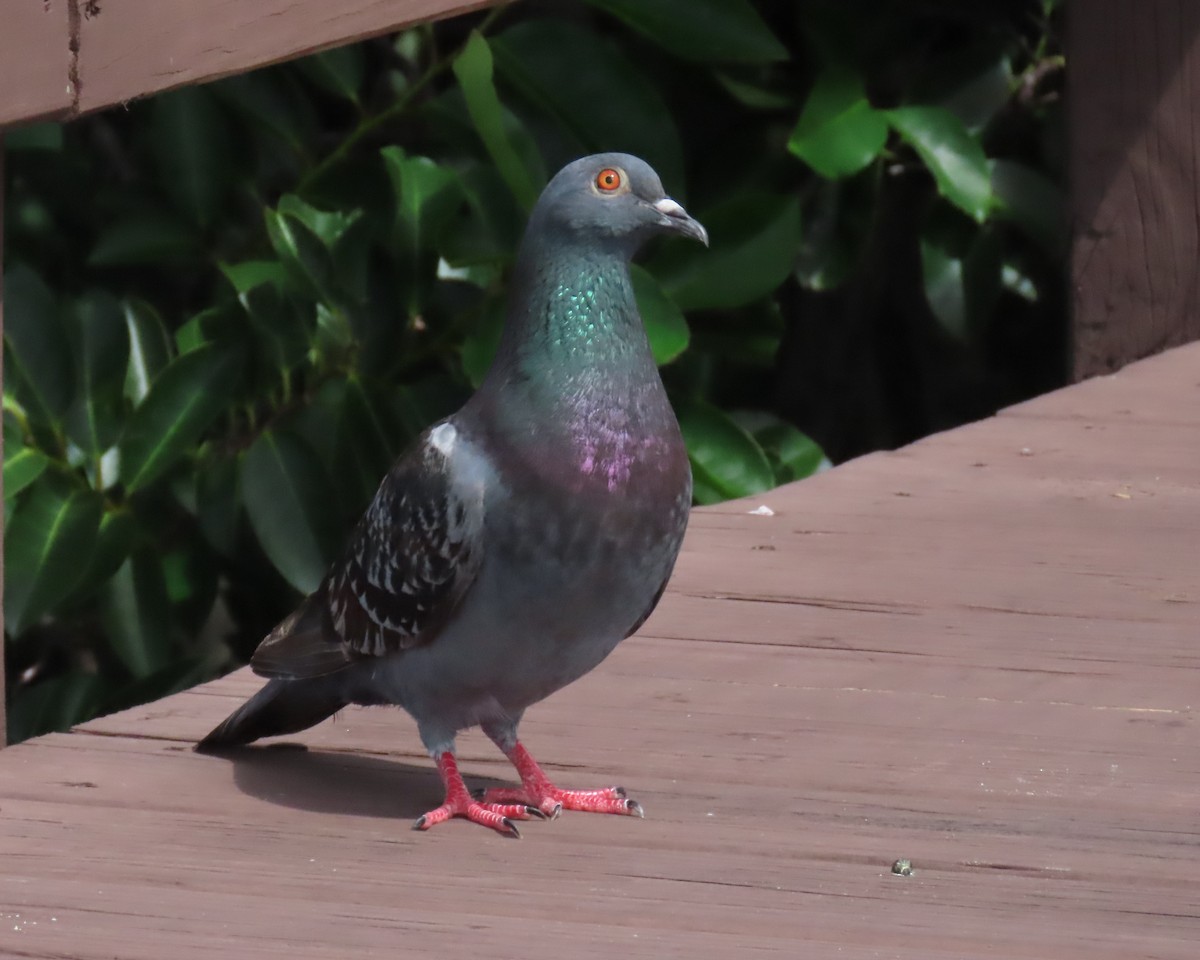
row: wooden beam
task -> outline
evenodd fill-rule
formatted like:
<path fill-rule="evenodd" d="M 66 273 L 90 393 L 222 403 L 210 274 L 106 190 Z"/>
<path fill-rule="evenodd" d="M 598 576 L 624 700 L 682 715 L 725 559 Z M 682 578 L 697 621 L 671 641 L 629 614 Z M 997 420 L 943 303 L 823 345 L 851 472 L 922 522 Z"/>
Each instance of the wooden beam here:
<path fill-rule="evenodd" d="M 0 749 L 7 745 L 3 617 L 3 591 L 4 573 L 3 550 L 0 548 Z M 4 216 L 4 149 L 3 136 L 0 134 L 0 264 L 3 264 Z M 0 342 L 3 338 L 3 270 L 0 268 Z M 3 515 L 0 513 L 0 547 L 3 542 Z M 0 501 L 3 501 L 3 477 L 0 473 Z M 3 389 L 3 370 L 0 364 L 0 394 Z M 0 460 L 3 455 L 3 439 L 0 433 Z"/>
<path fill-rule="evenodd" d="M 23 0 L 4 12 L 4 29 L 0 31 L 0 88 L 7 93 L 0 101 L 0 127 L 47 116 L 66 119 L 176 87 L 211 80 L 424 22 L 492 5 L 496 0 L 305 0 L 123 0 Z"/>
<path fill-rule="evenodd" d="M 5 3 L 0 19 L 0 92 L 0 126 L 67 113 L 74 105 L 74 93 L 70 80 L 73 57 L 70 47 L 69 0 L 21 0 L 15 3 Z"/>
<path fill-rule="evenodd" d="M 1146 4 L 1143 0 L 1095 0 L 1068 8 L 1067 36 L 1072 238 L 1071 265 L 1074 345 L 1073 374 L 1076 379 L 1113 371 L 1127 362 L 1200 337 L 1200 129 L 1194 119 L 1200 111 L 1200 4 L 1190 0 Z"/>

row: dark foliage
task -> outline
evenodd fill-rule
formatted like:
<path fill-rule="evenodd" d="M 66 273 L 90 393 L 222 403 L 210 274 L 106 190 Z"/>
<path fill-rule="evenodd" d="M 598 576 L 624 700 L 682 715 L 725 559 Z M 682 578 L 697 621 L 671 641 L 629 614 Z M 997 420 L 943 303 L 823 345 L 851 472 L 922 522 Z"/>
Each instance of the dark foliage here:
<path fill-rule="evenodd" d="M 1065 363 L 1058 105 L 1061 69 L 1052 1 L 1017 3 L 674 0 L 597 0 L 511 6 L 130 105 L 65 126 L 39 125 L 8 134 L 5 288 L 5 616 L 11 735 L 17 739 L 179 689 L 231 667 L 318 577 L 394 456 L 425 424 L 454 409 L 484 373 L 499 331 L 505 281 L 525 214 L 550 172 L 578 154 L 615 148 L 644 155 L 713 235 L 711 251 L 665 241 L 635 274 L 641 308 L 689 444 L 701 503 L 759 492 L 840 459 L 978 416 L 1060 382 Z"/>

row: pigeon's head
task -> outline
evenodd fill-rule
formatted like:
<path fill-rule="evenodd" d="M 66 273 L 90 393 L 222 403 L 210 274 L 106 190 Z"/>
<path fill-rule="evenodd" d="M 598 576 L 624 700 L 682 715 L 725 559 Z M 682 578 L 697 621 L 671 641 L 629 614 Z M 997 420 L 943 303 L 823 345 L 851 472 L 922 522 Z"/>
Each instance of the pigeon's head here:
<path fill-rule="evenodd" d="M 536 205 L 532 218 L 543 229 L 574 234 L 585 242 L 611 243 L 631 254 L 649 237 L 663 233 L 681 234 L 708 245 L 708 233 L 680 204 L 666 195 L 658 175 L 646 162 L 629 154 L 605 153 L 581 158 L 565 166 L 548 184 Z"/>

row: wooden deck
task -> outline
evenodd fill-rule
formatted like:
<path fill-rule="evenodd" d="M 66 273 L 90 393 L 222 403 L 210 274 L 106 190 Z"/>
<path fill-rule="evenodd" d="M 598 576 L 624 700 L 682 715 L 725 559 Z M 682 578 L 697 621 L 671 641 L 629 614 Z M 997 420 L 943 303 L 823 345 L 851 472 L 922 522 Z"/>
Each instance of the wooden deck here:
<path fill-rule="evenodd" d="M 697 512 L 672 589 L 651 622 L 596 672 L 530 712 L 523 731 L 534 752 L 568 786 L 623 782 L 648 810 L 646 821 L 570 813 L 554 824 L 531 823 L 518 843 L 460 821 L 417 835 L 409 820 L 439 800 L 438 781 L 409 720 L 394 710 L 353 710 L 300 738 L 310 747 L 249 749 L 233 760 L 193 754 L 189 746 L 259 683 L 245 671 L 179 696 L 0 752 L 0 956 L 24 958 L 357 957 L 522 958 L 899 958 L 1194 959 L 1200 952 L 1200 641 L 1200 345 L 1182 348 L 893 453 L 874 455 L 755 500 Z M 477 732 L 462 738 L 464 772 L 477 783 L 510 778 L 510 770 Z M 912 859 L 912 877 L 889 872 L 897 857 Z M 762 502 L 775 516 L 748 514 Z"/>

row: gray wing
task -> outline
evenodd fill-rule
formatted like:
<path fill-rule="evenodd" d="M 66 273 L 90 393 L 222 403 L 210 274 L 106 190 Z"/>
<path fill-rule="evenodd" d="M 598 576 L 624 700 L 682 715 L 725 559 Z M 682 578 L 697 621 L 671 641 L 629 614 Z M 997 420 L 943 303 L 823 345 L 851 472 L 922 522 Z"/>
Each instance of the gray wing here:
<path fill-rule="evenodd" d="M 304 677 L 332 672 L 356 658 L 381 656 L 432 641 L 437 636 L 473 582 L 482 557 L 483 503 L 484 484 L 475 470 L 462 469 L 464 443 L 451 423 L 442 423 L 429 431 L 393 466 L 355 530 L 341 559 L 331 568 L 319 589 L 263 641 L 251 661 L 256 672 L 266 676 Z"/>

